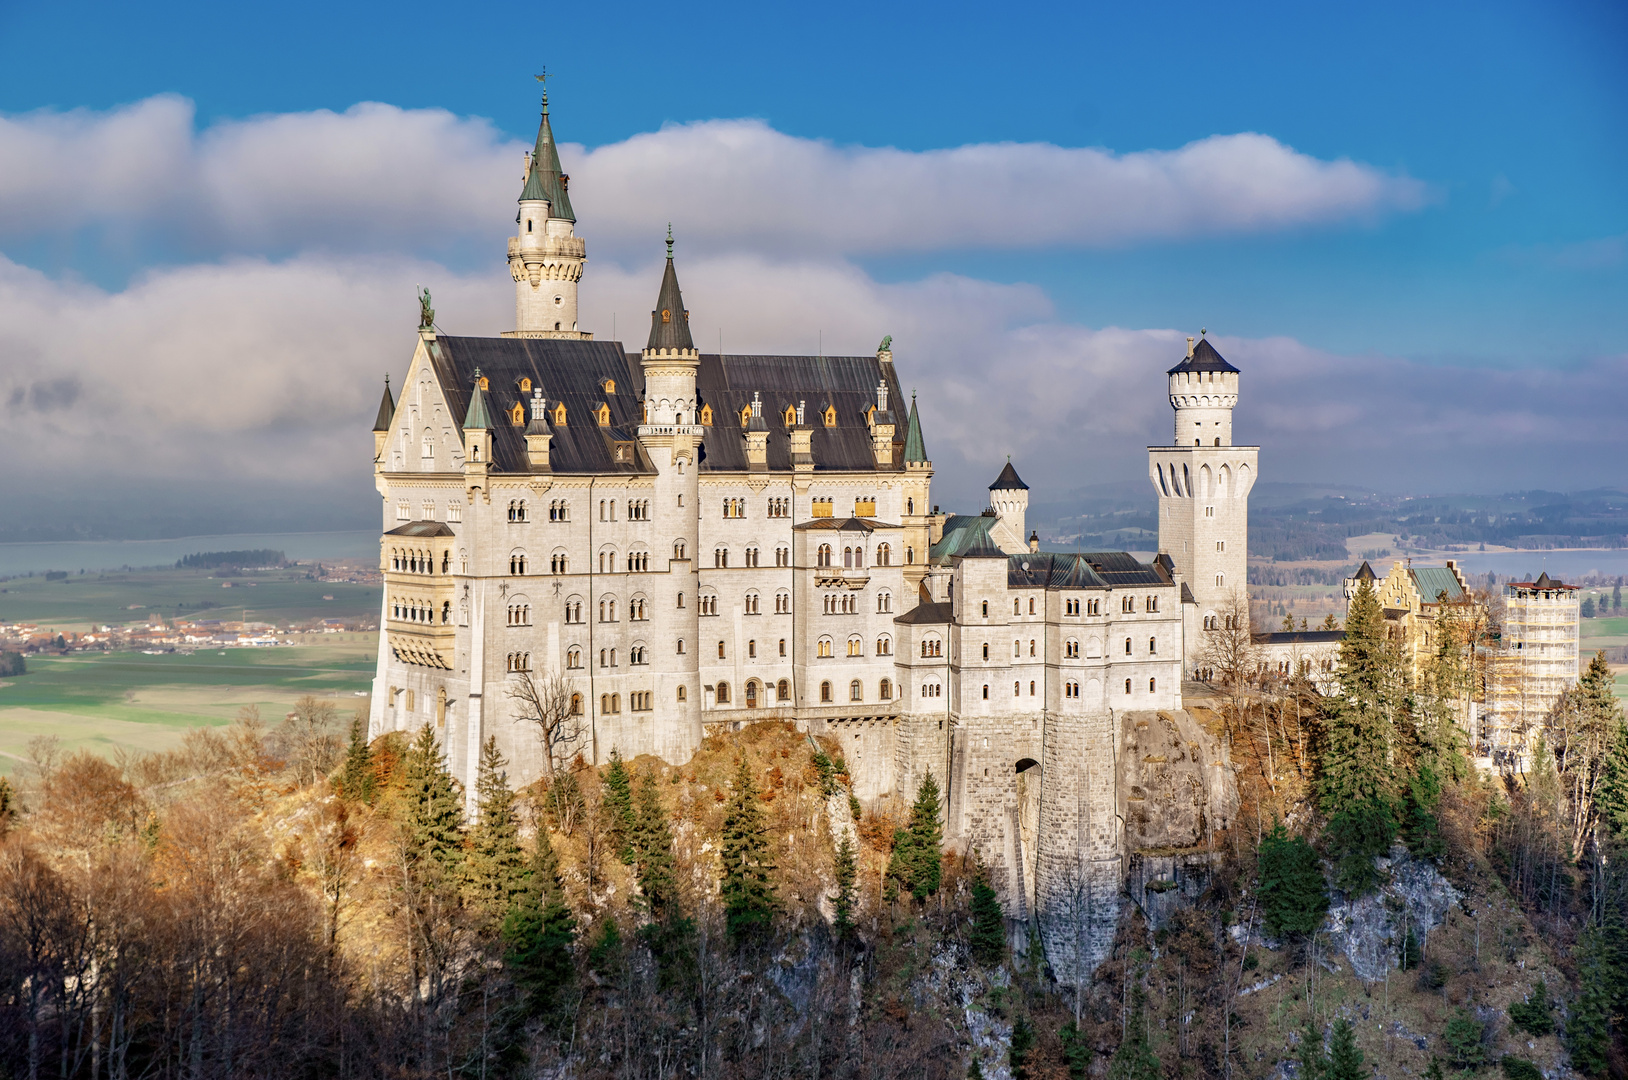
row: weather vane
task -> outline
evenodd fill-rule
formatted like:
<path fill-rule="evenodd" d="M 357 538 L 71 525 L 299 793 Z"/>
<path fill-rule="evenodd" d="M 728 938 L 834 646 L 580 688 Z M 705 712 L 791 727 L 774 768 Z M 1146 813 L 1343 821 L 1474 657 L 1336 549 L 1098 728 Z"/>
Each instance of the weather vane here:
<path fill-rule="evenodd" d="M 545 107 L 547 104 L 547 98 L 546 81 L 548 77 L 545 64 L 541 74 L 534 75 L 534 79 L 544 85 L 542 101 Z"/>

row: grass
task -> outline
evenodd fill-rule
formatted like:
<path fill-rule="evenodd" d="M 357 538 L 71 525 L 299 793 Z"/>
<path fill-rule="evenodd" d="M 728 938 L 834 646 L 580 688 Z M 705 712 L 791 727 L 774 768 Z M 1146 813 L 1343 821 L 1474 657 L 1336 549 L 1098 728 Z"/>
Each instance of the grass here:
<path fill-rule="evenodd" d="M 245 706 L 256 706 L 267 723 L 276 723 L 300 695 L 311 694 L 338 699 L 342 708 L 364 700 L 356 695 L 369 689 L 376 659 L 377 634 L 325 635 L 322 643 L 291 648 L 235 648 L 149 656 L 141 653 L 80 654 L 63 657 L 29 657 L 28 674 L 0 682 L 0 772 L 10 772 L 26 761 L 28 741 L 39 735 L 56 735 L 68 752 L 84 747 L 109 755 L 116 750 L 157 750 L 176 745 L 190 727 L 227 723 Z"/>
<path fill-rule="evenodd" d="M 1580 620 L 1580 647 L 1585 656 L 1598 649 L 1628 645 L 1628 616 L 1614 616 L 1616 617 L 1585 619 Z"/>
<path fill-rule="evenodd" d="M 63 580 L 48 582 L 42 577 L 16 578 L 0 583 L 0 623 L 25 622 L 64 631 L 85 630 L 94 626 L 147 622 L 150 616 L 239 620 L 247 610 L 248 620 L 282 624 L 321 618 L 378 618 L 381 593 L 380 586 L 308 581 L 303 570 L 289 569 L 231 576 L 232 589 L 223 588 L 224 580 L 208 570 L 159 570 L 74 574 Z"/>

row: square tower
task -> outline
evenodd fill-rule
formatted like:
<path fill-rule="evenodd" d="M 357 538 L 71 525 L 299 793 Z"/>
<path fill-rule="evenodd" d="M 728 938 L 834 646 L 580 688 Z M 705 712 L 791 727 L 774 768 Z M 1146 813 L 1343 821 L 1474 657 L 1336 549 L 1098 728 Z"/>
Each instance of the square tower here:
<path fill-rule="evenodd" d="M 1218 626 L 1236 610 L 1248 613 L 1247 562 L 1248 496 L 1258 472 L 1258 447 L 1232 445 L 1232 409 L 1237 404 L 1239 370 L 1226 361 L 1206 339 L 1188 339 L 1188 356 L 1168 373 L 1169 399 L 1175 413 L 1172 445 L 1149 447 L 1149 477 L 1157 492 L 1159 505 L 1159 552 L 1169 557 L 1174 571 L 1193 594 L 1185 631 L 1184 660 L 1189 675 L 1202 648 L 1202 630 Z"/>

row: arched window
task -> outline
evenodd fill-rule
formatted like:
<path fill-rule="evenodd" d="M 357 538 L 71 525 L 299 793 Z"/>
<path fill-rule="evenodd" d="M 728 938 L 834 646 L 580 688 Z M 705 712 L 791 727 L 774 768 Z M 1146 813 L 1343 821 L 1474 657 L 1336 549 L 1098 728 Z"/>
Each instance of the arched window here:
<path fill-rule="evenodd" d="M 832 564 L 832 547 L 826 543 L 819 546 L 817 553 L 817 567 L 830 567 Z"/>
<path fill-rule="evenodd" d="M 726 645 L 724 641 L 720 640 L 717 644 L 717 651 L 718 659 L 722 660 L 726 658 Z"/>
<path fill-rule="evenodd" d="M 674 543 L 674 553 L 673 558 L 676 560 L 684 560 L 686 557 L 686 546 L 684 541 L 681 540 Z"/>
<path fill-rule="evenodd" d="M 878 638 L 876 644 L 876 655 L 881 656 L 891 655 L 891 641 L 889 637 L 885 635 Z"/>
<path fill-rule="evenodd" d="M 1124 651 L 1126 655 L 1132 655 L 1132 640 L 1128 637 L 1126 637 L 1124 645 Z"/>
<path fill-rule="evenodd" d="M 1020 681 L 1014 681 L 1014 697 L 1019 697 L 1021 692 L 1020 687 Z"/>
<path fill-rule="evenodd" d="M 879 696 L 882 701 L 891 701 L 893 693 L 892 688 L 892 682 L 885 678 L 880 681 L 879 692 Z"/>
<path fill-rule="evenodd" d="M 687 688 L 681 685 L 677 687 L 676 694 L 676 700 L 681 703 L 687 701 Z"/>
<path fill-rule="evenodd" d="M 985 661 L 989 659 L 989 646 L 987 642 L 982 644 L 982 657 Z"/>
<path fill-rule="evenodd" d="M 817 658 L 829 658 L 833 656 L 833 642 L 831 638 L 827 637 L 821 637 L 817 644 Z"/>
<path fill-rule="evenodd" d="M 721 681 L 716 685 L 715 700 L 718 704 L 726 704 L 730 703 L 730 688 L 727 682 Z"/>
<path fill-rule="evenodd" d="M 1126 678 L 1124 685 L 1125 692 L 1127 695 L 1132 693 L 1132 679 Z"/>
<path fill-rule="evenodd" d="M 524 553 L 512 553 L 510 560 L 510 574 L 516 576 L 523 576 L 526 572 L 526 557 Z"/>
<path fill-rule="evenodd" d="M 1020 641 L 1014 640 L 1014 648 L 1013 655 L 1015 659 L 1021 656 L 1021 645 Z"/>
<path fill-rule="evenodd" d="M 890 565 L 891 555 L 890 545 L 886 543 L 878 545 L 876 552 L 875 565 L 885 567 Z"/>
<path fill-rule="evenodd" d="M 1157 646 L 1156 637 L 1150 637 L 1149 642 L 1149 654 L 1157 654 Z"/>
<path fill-rule="evenodd" d="M 1156 680 L 1153 678 L 1149 678 L 1149 686 L 1148 688 L 1150 693 L 1156 692 Z"/>
<path fill-rule="evenodd" d="M 759 684 L 754 680 L 749 680 L 745 688 L 745 705 L 749 708 L 756 708 L 759 704 Z"/>
<path fill-rule="evenodd" d="M 567 669 L 580 669 L 582 666 L 580 648 L 574 647 L 568 650 L 567 657 Z"/>
<path fill-rule="evenodd" d="M 860 680 L 856 679 L 851 681 L 850 686 L 850 701 L 858 702 L 863 700 L 862 684 Z"/>
<path fill-rule="evenodd" d="M 833 699 L 832 684 L 828 681 L 822 681 L 820 685 L 820 699 L 822 703 L 831 703 Z"/>
<path fill-rule="evenodd" d="M 989 697 L 989 685 L 985 683 L 982 687 L 982 698 L 987 701 Z"/>
<path fill-rule="evenodd" d="M 581 693 L 572 693 L 570 701 L 570 714 L 574 716 L 579 716 L 583 714 L 583 699 Z"/>
<path fill-rule="evenodd" d="M 785 679 L 780 679 L 776 686 L 776 692 L 777 700 L 781 702 L 789 701 L 791 697 L 790 690 L 789 681 Z"/>
<path fill-rule="evenodd" d="M 847 655 L 850 657 L 856 657 L 863 656 L 863 646 L 862 639 L 857 636 L 853 636 L 848 639 L 847 646 Z"/>
<path fill-rule="evenodd" d="M 912 546 L 906 548 L 906 563 L 914 565 L 914 550 Z"/>

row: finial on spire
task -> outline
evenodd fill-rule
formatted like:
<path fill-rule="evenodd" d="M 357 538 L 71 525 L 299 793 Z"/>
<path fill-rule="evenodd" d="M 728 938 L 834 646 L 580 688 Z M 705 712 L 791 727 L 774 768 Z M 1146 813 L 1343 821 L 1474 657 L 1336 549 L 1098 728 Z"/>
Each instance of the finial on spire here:
<path fill-rule="evenodd" d="M 390 376 L 388 372 L 385 375 L 386 392 L 388 392 L 390 383 Z"/>
<path fill-rule="evenodd" d="M 672 225 L 669 221 L 667 228 L 666 247 L 667 245 L 667 257 L 670 261 L 673 257 L 673 249 L 674 241 L 672 231 Z"/>
<path fill-rule="evenodd" d="M 546 87 L 546 81 L 548 77 L 545 64 L 542 70 L 542 74 L 535 75 L 534 78 L 544 86 L 543 90 L 541 103 L 543 112 L 546 114 L 548 110 L 548 99 Z"/>
<path fill-rule="evenodd" d="M 1201 327 L 1201 336 L 1207 336 L 1207 328 Z"/>
<path fill-rule="evenodd" d="M 482 380 L 482 371 L 478 366 L 474 369 L 473 376 L 473 381 L 477 384 Z"/>

